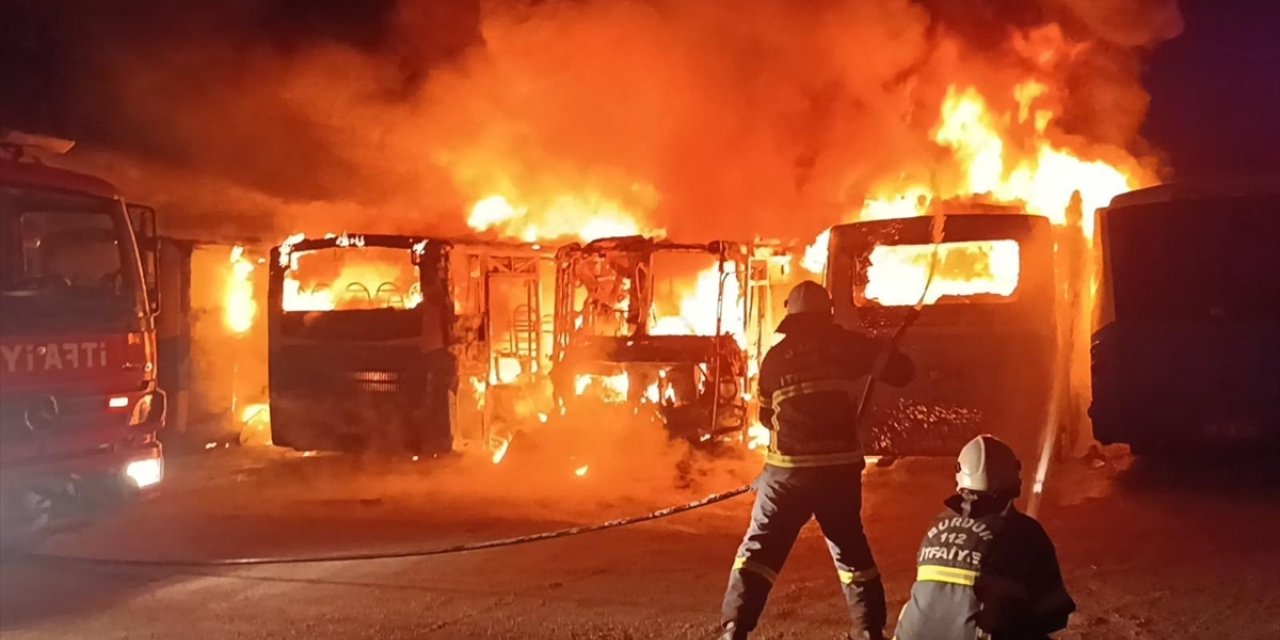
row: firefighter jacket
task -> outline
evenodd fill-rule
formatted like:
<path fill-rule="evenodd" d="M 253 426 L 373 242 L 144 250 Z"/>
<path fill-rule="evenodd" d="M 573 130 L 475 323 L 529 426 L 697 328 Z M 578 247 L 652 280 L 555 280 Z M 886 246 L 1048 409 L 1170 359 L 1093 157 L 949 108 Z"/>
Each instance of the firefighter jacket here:
<path fill-rule="evenodd" d="M 946 501 L 947 508 L 930 528 L 919 550 L 916 581 L 899 620 L 894 640 L 1032 640 L 1048 638 L 1049 634 L 1065 627 L 1075 605 L 1064 587 L 1053 544 L 1037 520 L 1017 511 L 1007 499 L 955 495 Z"/>
<path fill-rule="evenodd" d="M 833 323 L 829 316 L 813 314 L 793 314 L 784 319 L 777 330 L 786 336 L 764 357 L 759 376 L 760 420 L 770 431 L 770 442 L 766 455 L 766 463 L 778 467 L 815 467 L 851 463 L 862 464 L 863 456 L 856 422 L 859 402 L 878 357 L 887 357 L 879 378 L 889 383 L 900 386 L 912 380 L 913 370 L 910 360 L 896 350 L 884 355 L 882 342 L 859 333 L 848 331 Z"/>

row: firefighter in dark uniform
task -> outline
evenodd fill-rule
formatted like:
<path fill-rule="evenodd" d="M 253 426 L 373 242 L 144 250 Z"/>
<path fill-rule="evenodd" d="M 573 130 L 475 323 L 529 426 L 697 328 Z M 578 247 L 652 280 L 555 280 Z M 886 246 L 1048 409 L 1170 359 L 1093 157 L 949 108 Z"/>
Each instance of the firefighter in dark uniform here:
<path fill-rule="evenodd" d="M 881 356 L 880 378 L 896 386 L 908 383 L 914 374 L 910 360 L 896 351 L 886 352 L 879 341 L 841 328 L 834 323 L 831 298 L 823 287 L 808 280 L 794 287 L 786 302 L 787 315 L 777 330 L 786 336 L 764 357 L 759 376 L 760 420 L 771 431 L 764 470 L 756 481 L 756 497 L 749 526 L 734 562 L 722 611 L 723 640 L 743 640 L 756 626 L 772 586 L 802 527 L 815 516 L 824 534 L 849 607 L 853 638 L 881 639 L 886 616 L 883 586 L 861 523 L 861 475 L 865 462 L 855 422 L 862 393 Z"/>
<path fill-rule="evenodd" d="M 918 555 L 917 579 L 898 622 L 895 640 L 1037 640 L 1065 627 L 1075 606 L 1063 583 L 1053 544 L 1038 521 L 1018 511 L 1012 503 L 1021 491 L 1020 463 L 1005 442 L 983 434 L 966 445 L 958 458 L 957 493 L 943 502 L 947 508 L 928 531 Z"/>

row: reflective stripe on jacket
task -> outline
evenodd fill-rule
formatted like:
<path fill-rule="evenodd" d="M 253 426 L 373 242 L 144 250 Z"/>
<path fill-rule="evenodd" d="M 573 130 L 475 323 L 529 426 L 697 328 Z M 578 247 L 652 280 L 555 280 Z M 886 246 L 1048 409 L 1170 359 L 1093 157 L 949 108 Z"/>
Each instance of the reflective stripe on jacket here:
<path fill-rule="evenodd" d="M 786 336 L 764 357 L 759 378 L 760 420 L 770 431 L 770 442 L 766 454 L 766 464 L 791 468 L 861 463 L 863 458 L 856 421 L 857 408 L 867 379 L 882 348 L 882 342 L 835 325 L 828 317 L 797 314 L 786 317 L 777 330 Z M 899 386 L 909 382 L 913 374 L 911 361 L 895 350 L 886 361 L 880 379 Z"/>
<path fill-rule="evenodd" d="M 1066 626 L 1068 616 L 1076 607 L 1064 587 L 1052 543 L 1038 522 L 1002 501 L 997 509 L 974 508 L 972 498 L 967 509 L 960 495 L 947 500 L 948 510 L 942 513 L 927 533 L 919 551 L 916 582 L 899 618 L 895 640 L 921 640 L 1038 639 Z"/>

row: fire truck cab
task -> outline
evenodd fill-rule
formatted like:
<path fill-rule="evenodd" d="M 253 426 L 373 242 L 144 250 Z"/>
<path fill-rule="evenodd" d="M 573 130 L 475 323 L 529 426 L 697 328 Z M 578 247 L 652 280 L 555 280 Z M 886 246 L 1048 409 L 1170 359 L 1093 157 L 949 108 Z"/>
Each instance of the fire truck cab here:
<path fill-rule="evenodd" d="M 919 302 L 925 307 L 898 347 L 914 361 L 917 379 L 901 389 L 880 385 L 862 428 L 862 441 L 868 454 L 951 456 L 975 435 L 988 432 L 1008 441 L 1025 461 L 1035 459 L 1049 406 L 1057 346 L 1052 228 L 1047 218 L 1016 213 L 966 213 L 951 216 L 943 212 L 939 237 L 935 237 L 934 216 L 853 223 L 832 228 L 826 279 L 839 324 L 887 339 L 906 321 Z"/>
<path fill-rule="evenodd" d="M 22 134 L 8 137 L 0 161 L 0 505 L 5 545 L 21 546 L 50 525 L 81 518 L 155 489 L 163 477 L 163 456 L 157 433 L 164 425 L 166 394 L 158 389 L 154 318 L 157 310 L 154 214 L 149 209 L 127 205 L 112 185 L 96 177 L 45 165 L 34 157 L 32 147 L 70 149 L 70 142 Z"/>

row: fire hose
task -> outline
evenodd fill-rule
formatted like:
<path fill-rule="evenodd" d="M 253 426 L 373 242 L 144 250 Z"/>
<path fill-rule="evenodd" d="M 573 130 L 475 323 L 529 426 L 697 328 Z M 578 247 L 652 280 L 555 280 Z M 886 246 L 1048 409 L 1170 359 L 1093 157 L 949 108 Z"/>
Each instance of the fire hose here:
<path fill-rule="evenodd" d="M 860 425 L 865 417 L 877 381 L 907 330 L 919 319 L 927 300 L 928 292 L 936 273 L 940 248 L 945 228 L 945 218 L 939 214 L 933 216 L 930 225 L 930 235 L 933 246 L 928 271 L 919 298 L 888 340 L 884 343 L 879 352 L 865 383 L 857 405 L 854 424 Z"/>
<path fill-rule="evenodd" d="M 607 530 L 655 520 L 702 508 L 728 500 L 751 491 L 753 482 L 729 490 L 709 495 L 697 500 L 634 516 L 521 536 L 431 548 L 394 551 L 328 554 L 304 556 L 250 557 L 198 560 L 119 558 L 66 555 L 53 553 L 34 553 L 31 557 L 60 563 L 137 567 L 230 567 L 328 563 L 428 557 L 507 547 Z M 907 330 L 919 318 L 936 271 L 939 245 L 942 237 L 944 218 L 936 215 L 930 227 L 934 248 L 929 270 L 918 301 L 891 337 L 884 342 L 873 364 L 855 410 L 855 424 L 859 424 L 865 415 L 878 378 Z"/>
<path fill-rule="evenodd" d="M 668 507 L 644 514 L 588 525 L 583 525 L 522 536 L 432 548 L 394 551 L 329 554 L 303 556 L 253 557 L 198 560 L 119 558 L 78 556 L 52 553 L 33 553 L 34 558 L 63 563 L 138 567 L 223 567 L 326 563 L 427 557 L 514 546 L 541 541 L 568 537 L 626 526 L 659 519 L 694 510 L 731 499 L 751 490 L 751 483 L 729 490 L 712 494 L 694 501 Z"/>

